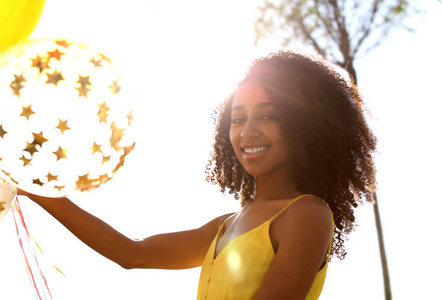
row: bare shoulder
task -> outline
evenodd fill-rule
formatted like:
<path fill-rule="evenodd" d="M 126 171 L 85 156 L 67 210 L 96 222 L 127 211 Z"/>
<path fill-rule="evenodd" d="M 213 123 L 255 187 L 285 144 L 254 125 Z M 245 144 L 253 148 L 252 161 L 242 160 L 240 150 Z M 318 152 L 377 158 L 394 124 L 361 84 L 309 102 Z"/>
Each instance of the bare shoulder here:
<path fill-rule="evenodd" d="M 305 219 L 312 220 L 316 222 L 322 222 L 332 224 L 332 217 L 331 212 L 327 204 L 321 199 L 313 195 L 305 195 L 300 198 L 293 203 L 287 210 L 284 214 L 281 219 L 288 221 L 297 221 L 295 220 L 301 221 Z"/>
<path fill-rule="evenodd" d="M 333 228 L 333 220 L 331 212 L 327 204 L 323 200 L 312 195 L 306 195 L 299 199 L 288 208 L 275 224 L 273 232 L 275 240 L 279 245 L 281 241 L 286 241 L 292 237 L 313 236 L 323 241 L 326 246 L 330 240 Z"/>
<path fill-rule="evenodd" d="M 297 299 L 304 299 L 311 287 L 318 272 L 326 262 L 328 250 L 331 240 L 333 227 L 331 214 L 327 204 L 320 199 L 313 196 L 306 195 L 300 198 L 290 205 L 271 227 L 271 237 L 275 252 L 275 256 L 259 290 L 256 299 Z"/>
<path fill-rule="evenodd" d="M 319 221 L 323 221 L 329 224 L 333 223 L 332 222 L 332 217 L 331 212 L 326 202 L 319 198 L 313 195 L 306 195 L 300 198 L 288 208 L 287 213 L 288 216 L 292 215 L 302 219 L 307 218 L 312 219 Z"/>

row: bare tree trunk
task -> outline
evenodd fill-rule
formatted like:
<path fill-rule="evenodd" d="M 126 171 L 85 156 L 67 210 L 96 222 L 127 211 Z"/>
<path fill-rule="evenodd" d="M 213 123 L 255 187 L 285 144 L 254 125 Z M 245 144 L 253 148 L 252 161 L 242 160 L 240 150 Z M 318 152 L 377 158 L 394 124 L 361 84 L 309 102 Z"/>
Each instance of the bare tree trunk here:
<path fill-rule="evenodd" d="M 340 66 L 347 71 L 350 76 L 351 80 L 352 78 L 353 83 L 357 85 L 358 81 L 357 79 L 357 75 L 356 71 L 354 67 L 354 61 L 355 60 L 352 59 L 348 60 L 343 63 L 339 63 Z"/>
<path fill-rule="evenodd" d="M 391 291 L 389 274 L 386 254 L 385 249 L 381 222 L 379 210 L 379 205 L 376 192 L 375 194 L 374 192 L 374 198 L 376 202 L 373 206 L 374 208 L 375 220 L 378 237 L 379 247 L 382 267 L 383 273 L 384 284 L 385 294 L 385 299 L 387 300 L 391 300 L 392 298 Z"/>

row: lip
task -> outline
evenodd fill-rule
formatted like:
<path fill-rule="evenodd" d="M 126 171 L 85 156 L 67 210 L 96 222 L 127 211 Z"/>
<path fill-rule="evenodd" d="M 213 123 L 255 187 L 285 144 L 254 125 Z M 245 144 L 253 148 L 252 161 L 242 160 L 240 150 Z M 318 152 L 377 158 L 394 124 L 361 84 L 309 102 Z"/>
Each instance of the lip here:
<path fill-rule="evenodd" d="M 247 159 L 251 159 L 258 158 L 263 156 L 267 153 L 270 148 L 270 146 L 269 145 L 265 145 L 259 144 L 261 145 L 256 144 L 252 145 L 250 144 L 246 144 L 248 145 L 241 145 L 241 151 L 243 158 Z M 254 153 L 250 153 L 245 152 L 245 149 L 252 149 L 261 150 Z"/>

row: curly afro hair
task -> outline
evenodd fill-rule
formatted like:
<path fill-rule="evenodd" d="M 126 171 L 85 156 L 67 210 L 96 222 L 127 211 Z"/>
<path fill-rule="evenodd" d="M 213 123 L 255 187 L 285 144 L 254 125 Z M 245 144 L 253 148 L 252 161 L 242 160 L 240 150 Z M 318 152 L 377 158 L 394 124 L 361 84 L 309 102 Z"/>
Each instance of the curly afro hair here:
<path fill-rule="evenodd" d="M 257 83 L 263 87 L 276 107 L 281 119 L 281 129 L 289 144 L 294 164 L 292 172 L 293 180 L 299 191 L 317 196 L 325 201 L 333 212 L 335 225 L 331 257 L 334 255 L 342 259 L 346 254 L 343 243 L 347 236 L 355 227 L 354 209 L 360 205 L 364 200 L 372 202 L 376 185 L 373 154 L 376 146 L 376 139 L 366 123 L 363 112 L 363 101 L 354 84 L 345 80 L 323 60 L 298 54 L 288 51 L 282 51 L 256 60 L 251 65 L 245 77 L 238 85 L 248 82 Z M 244 204 L 255 199 L 255 180 L 240 164 L 231 145 L 229 135 L 233 92 L 216 111 L 216 129 L 214 147 L 206 171 L 208 181 L 219 185 L 223 193 L 227 190 Z"/>

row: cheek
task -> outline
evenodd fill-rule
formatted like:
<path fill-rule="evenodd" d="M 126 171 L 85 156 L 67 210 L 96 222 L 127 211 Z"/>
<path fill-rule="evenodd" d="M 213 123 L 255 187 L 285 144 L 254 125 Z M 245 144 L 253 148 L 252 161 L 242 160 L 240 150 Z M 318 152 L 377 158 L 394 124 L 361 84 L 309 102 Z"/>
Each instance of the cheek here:
<path fill-rule="evenodd" d="M 282 153 L 280 154 L 286 157 L 289 156 L 292 151 L 292 147 L 289 144 L 288 139 L 280 130 L 276 136 L 275 141 L 279 146 L 279 151 Z"/>
<path fill-rule="evenodd" d="M 236 138 L 235 140 L 235 134 L 234 129 L 230 128 L 229 133 L 229 138 L 232 146 L 234 147 L 235 142 Z"/>
<path fill-rule="evenodd" d="M 238 146 L 239 148 L 238 142 L 239 144 L 239 134 L 237 134 L 236 130 L 231 128 L 229 132 L 229 136 L 230 142 L 234 152 L 236 152 L 235 153 L 237 157 L 239 155 L 238 150 L 239 152 Z"/>

